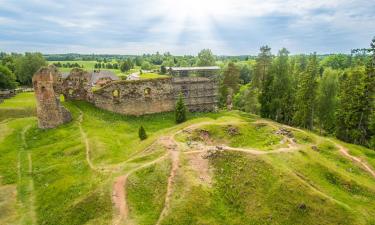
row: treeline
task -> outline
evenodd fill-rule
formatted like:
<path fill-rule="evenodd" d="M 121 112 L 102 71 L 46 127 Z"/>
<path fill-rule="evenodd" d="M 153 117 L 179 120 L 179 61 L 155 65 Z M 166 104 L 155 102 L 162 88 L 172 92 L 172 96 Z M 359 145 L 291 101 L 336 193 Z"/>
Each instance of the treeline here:
<path fill-rule="evenodd" d="M 44 58 L 42 54 L 38 53 L 31 53 L 19 54 L 11 53 L 13 54 L 0 53 L 0 89 L 13 89 L 17 87 L 17 85 L 24 85 L 31 86 L 31 80 L 34 73 L 41 67 L 47 65 L 47 61 Z"/>
<path fill-rule="evenodd" d="M 233 98 L 234 107 L 240 110 L 257 114 L 281 123 L 318 131 L 322 133 L 334 135 L 344 141 L 369 147 L 375 149 L 375 115 L 374 111 L 375 65 L 375 37 L 369 49 L 350 55 L 337 54 L 319 58 L 316 54 L 290 56 L 287 49 L 281 49 L 276 56 L 272 55 L 271 50 L 268 46 L 262 47 L 258 56 L 253 63 L 249 63 L 250 69 L 250 83 L 241 78 L 241 72 L 244 67 L 240 63 L 229 62 L 224 68 L 221 76 L 220 99 L 221 107 L 228 106 L 228 99 Z"/>
<path fill-rule="evenodd" d="M 77 63 L 72 63 L 68 62 L 66 63 L 56 62 L 52 64 L 55 66 L 61 68 L 61 67 L 64 68 L 83 68 L 83 65 L 81 65 L 76 62 Z"/>

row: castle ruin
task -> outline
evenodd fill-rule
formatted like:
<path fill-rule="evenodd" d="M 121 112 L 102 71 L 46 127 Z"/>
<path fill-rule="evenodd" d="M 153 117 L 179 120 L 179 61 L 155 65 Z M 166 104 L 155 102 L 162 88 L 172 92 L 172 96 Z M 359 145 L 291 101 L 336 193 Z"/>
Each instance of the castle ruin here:
<path fill-rule="evenodd" d="M 45 128 L 54 127 L 62 123 L 56 121 L 62 121 L 64 117 L 57 120 L 53 119 L 59 115 L 58 110 L 64 111 L 63 107 L 60 106 L 54 90 L 58 90 L 58 94 L 63 94 L 66 100 L 81 100 L 89 102 L 102 109 L 126 115 L 133 115 L 138 116 L 148 114 L 173 111 L 179 94 L 183 95 L 187 107 L 189 111 L 196 111 L 205 112 L 212 111 L 216 108 L 218 87 L 214 79 L 203 77 L 167 77 L 151 79 L 131 80 L 120 80 L 112 75 L 95 72 L 88 72 L 78 68 L 74 69 L 65 77 L 52 67 L 42 69 L 34 75 L 33 81 L 35 92 L 38 102 L 38 118 L 40 123 L 40 127 Z M 103 80 L 107 81 L 99 87 L 96 84 Z M 41 88 L 42 86 L 48 90 L 48 96 Z M 53 94 L 56 103 L 52 104 L 53 100 L 52 96 Z M 211 67 L 210 72 L 214 71 Z M 43 75 L 50 74 L 50 76 Z"/>
<path fill-rule="evenodd" d="M 53 128 L 57 126 L 70 121 L 71 120 L 71 116 L 70 112 L 63 107 L 60 102 L 59 97 L 58 72 L 55 67 L 43 67 L 33 76 L 32 80 L 36 98 L 37 100 L 37 112 L 38 122 L 39 128 L 45 129 L 49 128 Z"/>

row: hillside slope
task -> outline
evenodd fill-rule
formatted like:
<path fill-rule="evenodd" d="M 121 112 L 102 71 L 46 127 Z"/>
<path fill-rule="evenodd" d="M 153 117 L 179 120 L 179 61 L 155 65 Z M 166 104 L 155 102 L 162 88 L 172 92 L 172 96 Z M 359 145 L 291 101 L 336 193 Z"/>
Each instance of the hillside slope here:
<path fill-rule="evenodd" d="M 180 125 L 174 125 L 173 113 L 168 113 L 139 117 L 129 117 L 103 111 L 83 102 L 65 103 L 74 116 L 73 121 L 56 129 L 42 130 L 37 128 L 32 94 L 22 94 L 6 101 L 0 108 L 0 224 L 196 224 L 371 224 L 375 224 L 375 152 L 359 146 L 347 144 L 331 138 L 321 137 L 310 132 L 288 127 L 247 114 L 236 112 L 226 112 L 189 115 L 189 121 Z M 138 139 L 138 129 L 142 124 L 150 137 L 144 141 Z"/>

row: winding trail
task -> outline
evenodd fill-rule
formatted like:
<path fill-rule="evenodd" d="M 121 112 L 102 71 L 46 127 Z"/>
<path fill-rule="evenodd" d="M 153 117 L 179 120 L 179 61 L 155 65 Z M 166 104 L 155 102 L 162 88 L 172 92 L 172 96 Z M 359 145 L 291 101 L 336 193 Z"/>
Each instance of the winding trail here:
<path fill-rule="evenodd" d="M 89 166 L 92 170 L 97 170 L 97 169 L 92 162 L 90 158 L 91 153 L 90 148 L 89 141 L 85 132 L 82 127 L 83 115 L 83 113 L 79 108 L 80 114 L 78 118 L 78 122 L 80 133 L 80 134 L 85 145 L 86 155 L 86 160 Z"/>
<path fill-rule="evenodd" d="M 331 141 L 332 142 L 334 143 L 337 148 L 338 148 L 340 153 L 344 156 L 348 158 L 356 163 L 358 163 L 363 169 L 369 173 L 375 178 L 375 170 L 370 167 L 366 162 L 358 157 L 354 156 L 349 153 L 348 149 L 341 145 L 335 142 Z"/>
<path fill-rule="evenodd" d="M 177 147 L 178 146 L 176 142 L 173 137 L 170 137 L 163 141 L 165 145 L 166 143 L 166 147 L 169 148 L 169 151 L 172 162 L 172 166 L 169 177 L 168 176 L 167 190 L 164 201 L 164 206 L 162 210 L 156 223 L 156 225 L 159 225 L 166 215 L 170 207 L 170 203 L 172 196 L 173 192 L 173 188 L 175 177 L 176 177 L 179 166 L 179 154 L 180 152 Z"/>
<path fill-rule="evenodd" d="M 31 152 L 27 151 L 28 147 L 25 136 L 27 131 L 30 129 L 31 125 L 27 125 L 21 132 L 21 141 L 22 147 L 19 151 L 17 168 L 18 166 L 18 181 L 20 185 L 20 191 L 24 192 L 30 197 L 25 200 L 21 202 L 23 208 L 25 212 L 21 219 L 22 219 L 23 223 L 32 225 L 36 224 L 35 202 L 34 189 L 34 181 L 32 176 L 33 172 L 32 159 Z M 22 184 L 22 178 L 23 180 L 22 173 L 22 163 L 23 157 L 27 157 L 27 175 L 25 179 L 27 180 L 27 186 L 24 187 Z M 27 154 L 23 156 L 24 153 L 28 153 Z"/>
<path fill-rule="evenodd" d="M 112 192 L 112 202 L 115 209 L 113 217 L 113 223 L 111 224 L 118 225 L 122 224 L 127 221 L 129 213 L 129 210 L 128 205 L 126 201 L 127 192 L 126 191 L 126 186 L 128 177 L 133 173 L 144 168 L 148 167 L 161 161 L 165 159 L 167 155 L 168 154 L 166 154 L 150 162 L 144 164 L 133 169 L 129 171 L 124 175 L 117 177 L 113 185 Z"/>

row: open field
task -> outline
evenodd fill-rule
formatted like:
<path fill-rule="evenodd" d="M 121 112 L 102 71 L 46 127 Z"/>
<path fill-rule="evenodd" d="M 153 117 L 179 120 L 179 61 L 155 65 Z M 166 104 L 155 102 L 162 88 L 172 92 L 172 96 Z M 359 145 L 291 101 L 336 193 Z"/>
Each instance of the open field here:
<path fill-rule="evenodd" d="M 83 66 L 83 69 L 88 70 L 94 70 L 95 68 L 96 61 L 50 61 L 47 63 L 51 64 L 60 62 L 61 64 L 65 64 L 69 63 L 72 64 L 77 63 L 81 66 Z M 125 77 L 130 74 L 138 72 L 142 69 L 136 65 L 134 68 L 126 72 L 121 72 L 120 69 L 104 69 L 104 68 L 101 70 L 106 70 L 111 71 L 120 77 Z M 142 78 L 147 79 L 152 78 L 165 77 L 165 75 L 161 75 L 154 73 L 144 73 L 139 76 Z M 72 68 L 65 68 L 61 67 L 58 69 L 62 72 L 70 72 Z M 114 62 L 109 62 L 112 63 L 116 63 Z"/>
<path fill-rule="evenodd" d="M 120 115 L 100 110 L 85 102 L 63 102 L 73 115 L 73 121 L 55 129 L 45 130 L 38 129 L 34 112 L 35 102 L 33 93 L 23 93 L 0 104 L 0 224 L 180 224 L 353 224 L 375 224 L 375 177 L 371 173 L 375 165 L 374 151 L 361 147 L 344 143 L 331 138 L 325 138 L 310 132 L 284 126 L 249 114 L 237 112 L 197 113 L 188 115 L 189 121 L 179 125 L 174 124 L 174 113 L 166 113 L 136 117 Z M 138 139 L 138 128 L 143 125 L 149 137 L 144 142 Z M 281 127 L 289 131 L 291 136 L 277 134 Z M 345 152 L 361 160 L 362 164 L 348 157 Z M 364 164 L 369 166 L 370 170 L 365 169 Z M 26 113 L 18 115 L 19 110 Z"/>

